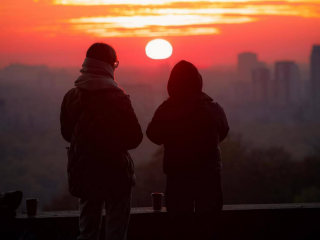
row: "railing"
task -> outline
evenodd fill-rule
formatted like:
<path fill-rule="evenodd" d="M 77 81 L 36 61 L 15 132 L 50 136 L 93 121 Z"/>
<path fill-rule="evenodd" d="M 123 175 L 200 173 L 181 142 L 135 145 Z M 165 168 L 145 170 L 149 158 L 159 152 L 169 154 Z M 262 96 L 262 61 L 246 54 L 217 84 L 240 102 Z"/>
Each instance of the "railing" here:
<path fill-rule="evenodd" d="M 293 240 L 320 239 L 320 203 L 309 203 L 307 204 L 277 204 L 255 205 L 225 205 L 221 217 L 219 235 L 221 240 L 234 239 L 238 240 L 243 239 L 257 240 L 270 239 Z M 0 228 L 0 240 L 20 239 L 73 240 L 77 239 L 78 234 L 78 211 L 59 211 L 57 212 L 40 212 L 36 218 L 28 218 L 26 214 L 19 214 L 13 219 L 1 221 Z M 128 240 L 138 239 L 139 240 L 167 239 L 168 231 L 168 216 L 165 210 L 159 212 L 155 212 L 150 208 L 132 208 L 131 219 L 128 234 Z M 103 239 L 103 230 L 102 228 L 100 239 Z"/>

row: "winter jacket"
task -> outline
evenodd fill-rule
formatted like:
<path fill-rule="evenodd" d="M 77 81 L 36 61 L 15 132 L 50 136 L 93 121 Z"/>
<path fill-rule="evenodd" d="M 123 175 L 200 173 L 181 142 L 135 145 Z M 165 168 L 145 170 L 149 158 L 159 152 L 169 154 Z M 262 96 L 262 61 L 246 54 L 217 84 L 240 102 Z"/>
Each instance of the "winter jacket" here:
<path fill-rule="evenodd" d="M 134 172 L 133 163 L 128 151 L 137 147 L 141 142 L 143 137 L 141 129 L 131 104 L 129 97 L 119 87 L 106 87 L 95 89 L 86 90 L 88 84 L 86 82 L 86 87 L 76 87 L 67 92 L 62 102 L 60 119 L 61 125 L 61 132 L 64 139 L 71 143 L 68 152 L 68 168 L 67 166 L 69 189 L 71 195 L 80 198 L 96 200 L 103 200 L 122 193 L 132 186 L 135 177 Z"/>
<path fill-rule="evenodd" d="M 221 156 L 219 147 L 219 143 L 224 140 L 228 133 L 229 128 L 226 116 L 222 107 L 206 94 L 202 92 L 202 79 L 196 68 L 188 62 L 183 61 L 178 63 L 171 73 L 168 85 L 169 99 L 160 105 L 156 111 L 152 120 L 149 124 L 146 133 L 149 139 L 154 143 L 160 145 L 164 144 L 164 150 L 163 170 L 165 174 L 173 175 L 180 174 L 200 174 L 207 172 L 221 170 Z M 185 76 L 185 81 L 181 81 L 181 77 Z M 182 89 L 179 89 L 179 84 L 183 84 Z M 179 71 L 185 73 L 179 75 Z"/>

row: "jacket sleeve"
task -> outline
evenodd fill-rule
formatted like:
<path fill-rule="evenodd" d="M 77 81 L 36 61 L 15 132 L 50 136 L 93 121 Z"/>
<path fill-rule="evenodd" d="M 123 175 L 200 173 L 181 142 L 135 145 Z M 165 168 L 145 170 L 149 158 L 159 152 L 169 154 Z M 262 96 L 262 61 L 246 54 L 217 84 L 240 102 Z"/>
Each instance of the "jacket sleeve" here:
<path fill-rule="evenodd" d="M 120 109 L 119 110 L 119 114 L 121 118 L 119 122 L 119 135 L 124 148 L 127 150 L 129 150 L 137 148 L 142 141 L 143 139 L 143 135 L 141 127 L 136 116 L 130 100 L 128 96 L 127 98 L 123 99 L 123 104 L 122 104 Z"/>
<path fill-rule="evenodd" d="M 219 141 L 221 142 L 226 138 L 228 133 L 230 129 L 228 123 L 226 115 L 222 107 L 217 103 L 218 111 L 218 119 L 219 127 L 218 125 Z"/>
<path fill-rule="evenodd" d="M 143 137 L 142 130 L 130 101 L 129 97 L 122 97 L 117 104 L 113 104 L 111 108 L 107 106 L 103 109 L 99 113 L 97 117 L 94 121 L 94 129 L 92 129 L 95 134 L 96 143 L 105 146 L 109 149 L 131 150 L 137 148 L 142 141 Z"/>
<path fill-rule="evenodd" d="M 68 117 L 67 109 L 66 105 L 67 105 L 67 93 L 64 97 L 62 102 L 60 116 L 60 127 L 61 133 L 63 137 L 66 141 L 70 143 L 71 141 L 71 140 L 73 129 L 71 125 L 71 123 Z"/>
<path fill-rule="evenodd" d="M 151 121 L 148 125 L 146 132 L 146 134 L 149 139 L 149 140 L 158 145 L 162 145 L 164 142 L 165 137 L 169 127 L 171 126 L 170 121 L 172 118 L 166 113 L 165 102 L 159 106 L 154 115 Z"/>

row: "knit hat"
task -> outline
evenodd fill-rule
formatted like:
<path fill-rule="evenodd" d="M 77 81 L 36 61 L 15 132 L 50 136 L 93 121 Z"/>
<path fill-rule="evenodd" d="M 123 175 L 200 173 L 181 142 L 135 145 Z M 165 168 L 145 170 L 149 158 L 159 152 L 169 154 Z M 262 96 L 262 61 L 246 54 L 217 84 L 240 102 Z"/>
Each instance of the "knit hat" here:
<path fill-rule="evenodd" d="M 103 43 L 94 43 L 94 44 L 90 46 L 86 53 L 86 57 L 89 58 L 94 59 L 105 62 L 107 63 L 113 67 L 114 66 L 114 62 L 118 60 L 116 52 L 113 47 L 110 46 L 110 45 Z"/>

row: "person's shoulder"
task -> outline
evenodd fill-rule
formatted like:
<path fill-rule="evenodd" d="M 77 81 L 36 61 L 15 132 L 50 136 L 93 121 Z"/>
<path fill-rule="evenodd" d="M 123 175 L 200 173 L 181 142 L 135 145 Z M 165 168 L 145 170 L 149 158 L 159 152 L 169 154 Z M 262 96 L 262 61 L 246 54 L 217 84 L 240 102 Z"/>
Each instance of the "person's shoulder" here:
<path fill-rule="evenodd" d="M 131 110 L 131 103 L 130 96 L 126 94 L 126 92 L 121 89 L 111 88 L 113 89 L 103 89 L 93 92 L 95 101 L 97 101 L 99 105 L 103 104 L 104 105 L 107 107 L 107 106 L 120 107 L 130 108 Z"/>
<path fill-rule="evenodd" d="M 171 109 L 172 108 L 174 108 L 174 103 L 171 98 L 168 98 L 168 99 L 162 102 L 156 110 L 157 113 L 161 112 L 165 112 Z"/>
<path fill-rule="evenodd" d="M 201 106 L 202 106 L 202 110 L 212 116 L 219 114 L 218 115 L 225 113 L 224 112 L 224 110 L 220 104 L 207 95 L 206 96 L 208 97 L 204 97 Z"/>
<path fill-rule="evenodd" d="M 113 88 L 104 88 L 106 89 L 102 89 L 93 91 L 85 91 L 92 96 L 92 97 L 100 99 L 108 99 L 109 101 L 111 100 L 126 99 L 130 99 L 128 95 L 121 89 Z M 86 90 L 82 90 L 80 91 L 84 91 Z"/>
<path fill-rule="evenodd" d="M 67 97 L 73 95 L 77 92 L 77 88 L 75 87 L 73 88 L 72 88 L 66 92 L 65 97 Z"/>
<path fill-rule="evenodd" d="M 202 93 L 200 97 L 202 105 L 207 106 L 210 108 L 221 109 L 222 109 L 222 108 L 219 103 L 215 101 L 215 100 L 205 93 Z"/>
<path fill-rule="evenodd" d="M 210 101 L 212 102 L 206 102 L 205 106 L 206 105 L 208 110 L 216 111 L 220 111 L 224 109 L 222 107 L 218 102 L 214 101 Z"/>
<path fill-rule="evenodd" d="M 91 91 L 83 89 L 76 87 L 74 87 L 67 92 L 64 97 L 65 101 L 69 102 L 71 101 L 80 100 L 86 102 L 90 102 L 92 99 L 94 102 L 101 101 L 101 103 L 106 102 L 111 102 L 119 100 L 130 101 L 130 99 L 128 95 L 121 89 L 102 89 L 94 91 Z"/>
<path fill-rule="evenodd" d="M 216 107 L 216 103 L 210 96 L 205 93 L 201 93 L 198 97 L 197 102 L 196 100 L 196 104 L 204 109 L 205 109 L 209 110 L 214 108 Z"/>
<path fill-rule="evenodd" d="M 207 113 L 206 115 L 210 118 L 214 118 L 214 119 L 218 117 L 218 118 L 223 117 L 225 117 L 225 112 L 221 105 L 217 102 L 213 101 L 210 103 L 209 103 L 207 108 L 205 109 L 207 110 L 206 113 Z"/>
<path fill-rule="evenodd" d="M 130 98 L 130 96 L 123 90 L 119 88 L 120 89 L 115 89 L 117 88 L 108 90 L 106 96 L 109 98 L 111 98 L 115 100 L 116 101 L 120 101 L 124 103 L 131 103 Z"/>
<path fill-rule="evenodd" d="M 217 102 L 214 102 L 214 105 L 217 110 L 221 112 L 224 112 L 224 110 L 222 106 Z"/>
<path fill-rule="evenodd" d="M 221 109 L 223 108 L 221 106 L 218 102 L 214 101 L 210 101 L 212 102 L 207 102 L 207 104 L 210 108 Z"/>
<path fill-rule="evenodd" d="M 70 99 L 74 99 L 77 95 L 79 95 L 80 92 L 79 91 L 75 86 L 74 88 L 72 88 L 68 91 L 67 92 L 64 96 L 64 100 L 66 101 L 70 101 Z"/>

